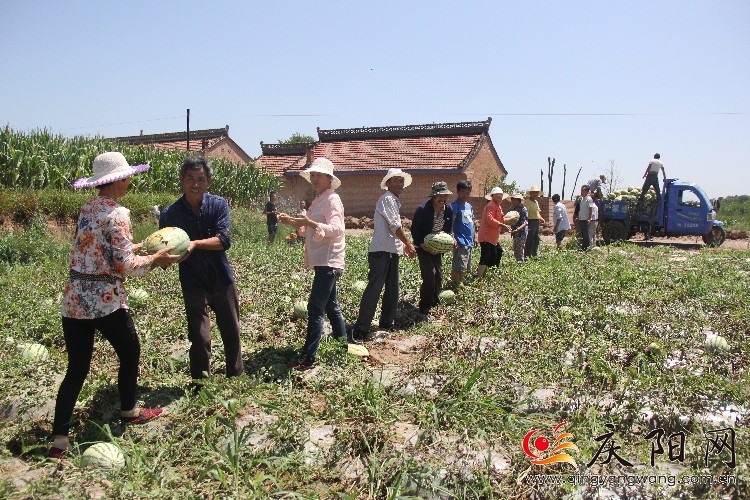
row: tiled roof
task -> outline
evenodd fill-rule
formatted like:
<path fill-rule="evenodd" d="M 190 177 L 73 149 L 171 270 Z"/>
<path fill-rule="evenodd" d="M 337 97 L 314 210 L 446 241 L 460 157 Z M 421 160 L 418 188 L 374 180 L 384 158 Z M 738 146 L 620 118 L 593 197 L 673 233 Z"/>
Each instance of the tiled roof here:
<path fill-rule="evenodd" d="M 174 148 L 178 146 L 182 149 L 186 149 L 187 144 L 186 131 L 169 133 L 140 135 L 131 136 L 117 137 L 106 139 L 127 144 L 144 144 Z M 193 130 L 189 132 L 191 149 L 199 149 L 197 145 L 202 145 L 205 139 L 207 145 L 204 147 L 209 147 L 219 140 L 224 137 L 228 137 L 228 125 L 224 128 L 197 130 Z"/>
<path fill-rule="evenodd" d="M 424 137 L 360 140 L 346 140 L 318 143 L 313 150 L 314 157 L 325 157 L 331 160 L 338 169 L 348 171 L 383 170 L 390 168 L 413 169 L 457 169 L 463 166 L 464 161 L 478 144 L 482 135 L 464 136 Z M 305 168 L 303 163 L 289 170 L 299 170 Z"/>
<path fill-rule="evenodd" d="M 306 167 L 306 148 L 312 148 L 313 157 L 326 157 L 336 165 L 337 170 L 346 172 L 381 171 L 392 168 L 427 170 L 461 169 L 473 158 L 489 129 L 490 119 L 484 122 L 470 122 L 352 129 L 318 130 L 320 142 L 295 149 L 287 145 L 263 145 L 263 155 L 256 160 L 279 175 L 285 172 L 298 172 Z M 270 146 L 282 147 L 277 150 Z"/>

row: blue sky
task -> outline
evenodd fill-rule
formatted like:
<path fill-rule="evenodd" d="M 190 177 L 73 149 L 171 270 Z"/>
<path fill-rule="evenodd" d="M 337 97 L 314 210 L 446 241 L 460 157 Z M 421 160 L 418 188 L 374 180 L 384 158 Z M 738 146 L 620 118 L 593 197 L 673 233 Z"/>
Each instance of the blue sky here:
<path fill-rule="evenodd" d="M 567 196 L 578 168 L 582 168 L 579 183 L 604 172 L 613 160 L 623 186 L 640 186 L 645 165 L 655 152 L 661 153 L 667 174 L 701 185 L 712 198 L 750 192 L 750 1 L 736 1 L 418 1 L 339 2 L 243 1 L 36 1 L 0 0 L 0 44 L 3 54 L 0 75 L 0 122 L 22 131 L 45 127 L 59 133 L 112 136 L 184 131 L 186 109 L 191 108 L 191 129 L 230 126 L 230 136 L 253 157 L 260 155 L 260 141 L 275 142 L 296 132 L 317 137 L 316 129 L 486 120 L 491 115 L 490 135 L 510 177 L 524 187 L 539 183 L 540 168 L 546 172 L 548 155 L 557 159 L 553 190 L 561 190 L 563 164 L 568 165 Z"/>

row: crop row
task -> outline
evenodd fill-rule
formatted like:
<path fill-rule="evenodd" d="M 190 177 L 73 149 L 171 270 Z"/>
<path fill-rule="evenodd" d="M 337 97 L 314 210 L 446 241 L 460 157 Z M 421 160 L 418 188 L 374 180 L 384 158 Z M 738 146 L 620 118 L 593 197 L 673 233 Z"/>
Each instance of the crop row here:
<path fill-rule="evenodd" d="M 151 168 L 148 174 L 133 177 L 131 190 L 135 192 L 162 192 L 175 193 L 179 191 L 178 174 L 179 166 L 190 153 L 182 151 L 167 151 L 152 147 L 117 144 L 99 137 L 74 136 L 70 137 L 54 134 L 46 130 L 36 130 L 28 133 L 15 131 L 8 126 L 0 130 L 0 188 L 69 189 L 76 179 L 92 174 L 91 163 L 95 156 L 106 151 L 121 151 L 131 164 L 150 164 Z M 247 204 L 265 196 L 268 192 L 278 189 L 279 181 L 276 176 L 259 168 L 252 162 L 243 165 L 220 159 L 211 159 L 215 174 L 211 191 L 236 203 Z"/>

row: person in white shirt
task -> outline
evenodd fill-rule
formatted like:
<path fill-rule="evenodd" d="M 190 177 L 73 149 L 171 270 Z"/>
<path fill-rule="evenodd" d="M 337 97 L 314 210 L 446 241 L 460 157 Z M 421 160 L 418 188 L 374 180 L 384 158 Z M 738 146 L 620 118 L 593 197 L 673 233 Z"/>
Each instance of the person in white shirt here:
<path fill-rule="evenodd" d="M 588 181 L 588 185 L 590 189 L 591 195 L 593 199 L 603 199 L 603 194 L 601 188 L 602 184 L 606 183 L 606 178 L 604 175 L 600 175 L 598 178 L 592 179 Z"/>
<path fill-rule="evenodd" d="M 596 234 L 598 226 L 598 206 L 594 200 L 591 207 L 591 213 L 589 218 L 589 222 L 588 226 L 589 232 L 590 248 L 597 247 Z"/>
<path fill-rule="evenodd" d="M 581 187 L 581 198 L 578 216 L 578 224 L 582 239 L 581 248 L 582 250 L 586 250 L 590 245 L 589 220 L 593 209 L 594 203 L 590 195 L 590 190 L 587 184 Z"/>
<path fill-rule="evenodd" d="M 388 330 L 393 329 L 399 295 L 399 261 L 402 254 L 411 259 L 416 256 L 415 248 L 404 231 L 401 222 L 399 197 L 403 190 L 411 184 L 411 175 L 399 169 L 389 169 L 380 186 L 385 192 L 376 203 L 374 217 L 374 230 L 368 254 L 369 271 L 368 276 L 368 283 L 360 302 L 358 317 L 349 336 L 349 342 L 360 343 L 371 340 L 373 336 L 370 331 L 370 326 L 375 314 L 380 292 L 384 289 L 379 327 Z"/>
<path fill-rule="evenodd" d="M 571 228 L 567 213 L 567 209 L 561 201 L 560 195 L 554 194 L 551 199 L 555 204 L 553 212 L 553 225 L 554 223 L 553 231 L 555 235 L 556 242 L 558 250 L 562 248 L 562 244 L 566 234 Z"/>
<path fill-rule="evenodd" d="M 660 154 L 656 153 L 653 158 L 649 163 L 643 176 L 645 180 L 638 201 L 643 202 L 645 196 L 649 189 L 649 188 L 653 187 L 655 191 L 657 203 L 659 201 L 661 196 L 658 181 L 658 176 L 660 169 L 664 177 L 666 177 L 663 164 L 660 160 Z"/>

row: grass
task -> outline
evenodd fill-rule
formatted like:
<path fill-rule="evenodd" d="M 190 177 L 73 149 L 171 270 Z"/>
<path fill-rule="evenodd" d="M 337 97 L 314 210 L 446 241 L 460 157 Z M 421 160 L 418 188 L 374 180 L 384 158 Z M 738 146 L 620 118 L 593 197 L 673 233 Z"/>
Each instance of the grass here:
<path fill-rule="evenodd" d="M 540 257 L 521 266 L 507 258 L 484 279 L 460 289 L 456 305 L 437 307 L 432 322 L 394 334 L 395 342 L 373 344 L 372 352 L 383 362 L 361 362 L 330 342 L 322 342 L 319 368 L 301 375 L 288 373 L 284 364 L 303 340 L 305 323 L 292 317 L 293 302 L 306 299 L 313 276 L 301 268 L 301 249 L 281 242 L 267 248 L 264 221 L 254 212 L 237 208 L 233 213 L 233 246 L 229 254 L 237 276 L 242 312 L 242 336 L 248 377 L 224 379 L 221 340 L 216 331 L 212 375 L 198 396 L 189 396 L 185 325 L 176 270 L 158 271 L 126 284 L 148 290 L 150 297 L 133 313 L 142 344 L 140 392 L 144 404 L 166 406 L 171 415 L 141 428 L 121 429 L 117 423 L 116 357 L 106 342 L 98 341 L 92 370 L 76 407 L 73 454 L 56 469 L 43 458 L 51 423 L 51 407 L 66 361 L 59 321 L 59 295 L 65 279 L 68 240 L 50 237 L 42 220 L 24 230 L 0 236 L 0 359 L 3 369 L 0 398 L 0 498 L 79 498 L 102 493 L 114 498 L 529 498 L 592 497 L 598 490 L 593 487 L 538 485 L 528 479 L 539 474 L 654 475 L 670 464 L 678 477 L 733 475 L 738 484 L 607 487 L 628 497 L 740 498 L 748 493 L 748 434 L 750 390 L 747 355 L 750 318 L 750 251 L 686 250 L 671 246 L 612 245 L 597 253 L 561 252 L 543 244 Z M 521 448 L 525 434 L 536 428 L 547 437 L 562 420 L 574 438 L 578 471 L 567 465 L 533 466 Z M 347 269 L 340 284 L 340 299 L 347 323 L 354 322 L 359 298 L 351 285 L 367 278 L 367 237 L 347 237 Z M 726 453 L 709 456 L 709 468 L 703 468 L 706 441 L 702 431 L 728 425 L 703 423 L 729 404 L 736 408 L 736 468 L 725 465 Z M 651 468 L 648 432 L 658 427 L 686 434 L 685 459 L 681 464 L 657 454 L 660 468 Z M 127 463 L 123 470 L 79 468 L 81 452 L 97 441 L 112 441 L 123 449 Z M 595 438 L 609 431 L 605 424 L 614 424 L 617 453 L 634 463 L 634 469 L 591 461 L 600 447 Z M 416 261 L 403 260 L 401 319 L 418 298 L 419 273 Z M 42 342 L 52 352 L 50 364 L 35 367 L 21 360 L 16 343 Z M 706 330 L 725 336 L 732 350 L 712 356 L 702 348 Z M 157 227 L 146 218 L 134 227 L 137 241 Z M 661 355 L 648 351 L 654 341 L 662 345 Z"/>

